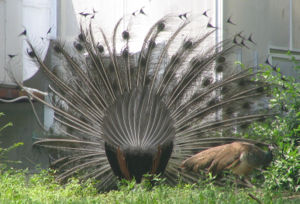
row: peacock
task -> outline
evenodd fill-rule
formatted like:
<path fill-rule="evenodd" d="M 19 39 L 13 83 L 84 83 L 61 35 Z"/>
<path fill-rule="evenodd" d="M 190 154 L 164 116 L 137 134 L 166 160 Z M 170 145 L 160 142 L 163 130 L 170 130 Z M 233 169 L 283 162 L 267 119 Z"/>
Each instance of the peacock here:
<path fill-rule="evenodd" d="M 256 77 L 257 69 L 244 68 L 234 63 L 233 56 L 236 50 L 247 49 L 255 44 L 251 37 L 247 38 L 245 33 L 234 34 L 231 39 L 227 39 L 217 43 L 210 43 L 218 28 L 208 21 L 195 36 L 191 36 L 191 25 L 198 19 L 185 15 L 167 15 L 156 21 L 149 29 L 142 41 L 138 50 L 132 48 L 138 31 L 134 26 L 134 19 L 139 17 L 132 14 L 127 22 L 123 17 L 116 23 L 111 38 L 101 28 L 96 32 L 91 21 L 86 20 L 80 27 L 80 32 L 73 43 L 69 44 L 58 40 L 52 40 L 50 48 L 57 59 L 57 66 L 50 66 L 44 63 L 37 50 L 27 37 L 26 41 L 29 47 L 27 51 L 28 55 L 43 71 L 50 81 L 47 101 L 27 91 L 29 97 L 48 106 L 54 110 L 54 118 L 57 129 L 56 133 L 48 132 L 48 136 L 37 140 L 33 145 L 47 148 L 54 159 L 50 164 L 58 170 L 57 179 L 63 181 L 72 176 L 77 176 L 81 179 L 95 178 L 100 181 L 97 188 L 104 190 L 114 188 L 119 179 L 135 180 L 141 182 L 144 174 L 161 175 L 171 184 L 176 184 L 180 175 L 184 181 L 198 181 L 197 173 L 179 171 L 181 162 L 194 154 L 211 147 L 236 141 L 254 142 L 246 139 L 232 137 L 232 133 L 244 128 L 253 121 L 262 120 L 268 117 L 268 113 L 258 111 L 255 105 L 256 99 L 264 96 L 267 85 L 261 81 L 252 79 Z M 22 89 L 27 90 L 20 82 Z M 120 28 L 126 23 L 125 29 Z"/>

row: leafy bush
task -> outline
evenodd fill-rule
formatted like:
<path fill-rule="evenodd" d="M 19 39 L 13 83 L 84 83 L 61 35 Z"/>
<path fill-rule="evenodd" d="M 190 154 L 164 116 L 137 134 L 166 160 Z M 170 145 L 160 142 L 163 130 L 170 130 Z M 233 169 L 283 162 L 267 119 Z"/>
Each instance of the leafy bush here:
<path fill-rule="evenodd" d="M 6 154 L 10 151 L 24 144 L 20 142 L 18 143 L 16 143 L 11 146 L 6 148 L 1 148 L 0 146 L 0 170 L 6 168 L 7 164 L 8 163 L 12 163 L 17 161 L 11 161 L 6 159 Z M 13 125 L 11 122 L 8 123 L 2 126 L 0 124 L 0 136 L 2 136 L 1 133 L 5 128 L 10 127 Z M 0 117 L 1 117 L 5 114 L 1 112 L 0 113 Z"/>
<path fill-rule="evenodd" d="M 272 97 L 271 98 L 269 104 L 274 112 L 278 113 L 276 116 L 272 117 L 268 122 L 253 124 L 250 130 L 247 134 L 260 139 L 264 138 L 265 139 L 270 140 L 278 146 L 278 150 L 274 161 L 270 167 L 269 170 L 264 172 L 265 180 L 265 187 L 270 189 L 296 191 L 300 191 L 300 150 L 299 146 L 300 138 L 300 83 L 297 83 L 293 77 L 283 76 L 280 71 L 280 67 L 262 66 L 263 71 L 260 75 L 264 80 L 272 84 L 269 90 Z M 294 67 L 300 71 L 299 65 Z"/>

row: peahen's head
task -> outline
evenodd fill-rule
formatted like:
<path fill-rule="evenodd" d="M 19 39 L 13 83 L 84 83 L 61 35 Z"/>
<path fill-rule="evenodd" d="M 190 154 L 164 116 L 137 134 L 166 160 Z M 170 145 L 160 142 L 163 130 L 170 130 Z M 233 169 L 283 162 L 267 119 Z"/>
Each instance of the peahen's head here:
<path fill-rule="evenodd" d="M 268 144 L 268 150 L 265 155 L 264 164 L 264 166 L 262 167 L 266 168 L 272 161 L 274 157 L 274 152 L 277 148 L 278 147 L 274 144 L 270 144 L 269 146 Z"/>

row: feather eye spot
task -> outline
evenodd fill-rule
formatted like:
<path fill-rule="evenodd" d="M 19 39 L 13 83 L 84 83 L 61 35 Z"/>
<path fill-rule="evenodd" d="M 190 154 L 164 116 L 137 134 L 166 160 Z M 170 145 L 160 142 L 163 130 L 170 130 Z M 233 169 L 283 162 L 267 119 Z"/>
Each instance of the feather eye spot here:
<path fill-rule="evenodd" d="M 263 122 L 267 119 L 264 117 L 260 118 L 256 121 L 261 122 Z"/>
<path fill-rule="evenodd" d="M 78 42 L 74 42 L 74 46 L 77 51 L 82 51 L 83 50 L 83 46 L 79 43 Z"/>
<path fill-rule="evenodd" d="M 259 87 L 255 90 L 259 93 L 263 93 L 264 91 L 264 87 Z"/>
<path fill-rule="evenodd" d="M 221 89 L 221 94 L 224 94 L 228 92 L 229 90 L 230 89 L 226 86 L 223 86 Z"/>
<path fill-rule="evenodd" d="M 104 47 L 102 45 L 98 45 L 97 48 L 99 52 L 99 53 L 103 53 L 104 51 Z"/>
<path fill-rule="evenodd" d="M 148 76 L 147 75 L 145 82 L 146 85 L 149 85 L 151 81 L 150 77 Z"/>
<path fill-rule="evenodd" d="M 219 56 L 218 58 L 217 56 L 216 62 L 219 63 L 224 63 L 226 60 L 227 59 L 223 56 Z"/>
<path fill-rule="evenodd" d="M 160 32 L 164 30 L 165 28 L 165 23 L 161 22 L 157 25 L 157 29 L 159 33 Z"/>
<path fill-rule="evenodd" d="M 217 73 L 223 72 L 224 70 L 224 65 L 217 65 L 216 70 Z"/>
<path fill-rule="evenodd" d="M 126 30 L 122 32 L 122 37 L 124 40 L 128 40 L 130 36 L 128 30 L 127 32 Z"/>
<path fill-rule="evenodd" d="M 194 69 L 200 67 L 202 63 L 202 61 L 196 58 L 191 61 L 192 67 Z"/>
<path fill-rule="evenodd" d="M 128 58 L 129 54 L 128 48 L 126 48 L 122 51 L 122 55 L 124 58 Z"/>
<path fill-rule="evenodd" d="M 61 47 L 59 45 L 55 44 L 53 47 L 54 51 L 57 53 L 61 53 Z"/>
<path fill-rule="evenodd" d="M 111 72 L 111 74 L 114 70 L 114 66 L 112 62 L 108 65 L 109 72 Z"/>
<path fill-rule="evenodd" d="M 193 42 L 190 40 L 188 40 L 184 42 L 183 48 L 187 50 L 192 48 L 193 46 Z"/>
<path fill-rule="evenodd" d="M 240 126 L 241 129 L 246 129 L 251 125 L 249 124 L 251 123 L 247 122 L 241 125 Z"/>
<path fill-rule="evenodd" d="M 245 102 L 242 106 L 243 109 L 250 109 L 251 108 L 251 104 L 249 102 Z"/>
<path fill-rule="evenodd" d="M 238 85 L 242 87 L 246 85 L 246 81 L 243 79 L 242 79 L 238 81 Z"/>
<path fill-rule="evenodd" d="M 207 104 L 207 106 L 213 106 L 217 104 L 218 103 L 218 99 L 214 98 L 210 100 Z"/>
<path fill-rule="evenodd" d="M 97 48 L 99 52 L 99 53 L 103 53 L 104 52 L 104 48 L 100 43 L 99 45 L 98 43 Z"/>
<path fill-rule="evenodd" d="M 140 63 L 142 67 L 145 67 L 147 62 L 147 60 L 144 56 L 143 58 L 142 56 L 141 61 Z"/>
<path fill-rule="evenodd" d="M 155 48 L 156 44 L 154 40 L 150 40 L 148 44 L 149 49 L 151 49 Z"/>
<path fill-rule="evenodd" d="M 32 58 L 36 57 L 36 55 L 34 51 L 30 50 L 27 49 L 27 52 L 28 56 Z"/>
<path fill-rule="evenodd" d="M 225 114 L 230 116 L 231 115 L 234 113 L 234 109 L 231 107 L 227 107 L 229 108 L 225 109 Z"/>
<path fill-rule="evenodd" d="M 80 33 L 78 36 L 79 41 L 85 42 L 83 41 L 85 41 L 85 37 L 84 34 Z"/>
<path fill-rule="evenodd" d="M 210 78 L 206 78 L 205 80 L 204 78 L 202 85 L 205 87 L 210 85 L 212 81 L 212 79 Z"/>
<path fill-rule="evenodd" d="M 172 56 L 171 59 L 171 64 L 174 65 L 181 63 L 180 62 L 180 56 L 179 58 L 177 54 L 176 54 Z"/>

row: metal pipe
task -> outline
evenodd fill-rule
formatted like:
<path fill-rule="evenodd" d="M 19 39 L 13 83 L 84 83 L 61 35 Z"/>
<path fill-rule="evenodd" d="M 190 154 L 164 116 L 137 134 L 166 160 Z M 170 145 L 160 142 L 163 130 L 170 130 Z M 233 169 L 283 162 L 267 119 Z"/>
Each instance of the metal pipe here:
<path fill-rule="evenodd" d="M 51 23 L 52 29 L 50 34 L 50 38 L 53 39 L 57 39 L 57 35 L 58 31 L 57 33 L 58 17 L 57 19 L 58 11 L 57 13 L 58 7 L 57 0 L 52 0 L 51 3 L 51 14 L 50 19 L 51 17 Z"/>
<path fill-rule="evenodd" d="M 293 10 L 292 12 L 293 6 L 293 0 L 290 0 L 289 3 L 289 50 L 293 50 Z"/>

